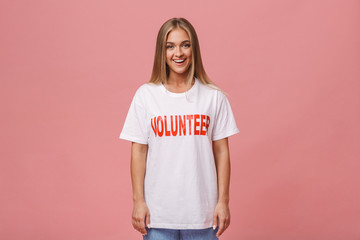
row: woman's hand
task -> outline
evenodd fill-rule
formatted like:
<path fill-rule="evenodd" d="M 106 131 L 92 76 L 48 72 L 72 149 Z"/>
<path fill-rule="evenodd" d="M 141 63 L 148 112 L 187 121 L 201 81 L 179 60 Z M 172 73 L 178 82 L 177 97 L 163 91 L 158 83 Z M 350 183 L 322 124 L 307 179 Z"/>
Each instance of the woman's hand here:
<path fill-rule="evenodd" d="M 225 231 L 230 224 L 230 210 L 228 204 L 229 203 L 219 201 L 216 206 L 214 212 L 214 214 L 213 225 L 216 226 L 218 225 L 218 219 L 220 224 L 219 229 L 216 235 L 218 237 Z"/>
<path fill-rule="evenodd" d="M 145 227 L 145 223 L 147 227 L 150 222 L 150 214 L 147 206 L 144 200 L 141 201 L 135 201 L 133 205 L 132 220 L 132 224 L 135 229 L 140 232 L 144 235 L 145 234 L 146 235 L 147 233 Z"/>

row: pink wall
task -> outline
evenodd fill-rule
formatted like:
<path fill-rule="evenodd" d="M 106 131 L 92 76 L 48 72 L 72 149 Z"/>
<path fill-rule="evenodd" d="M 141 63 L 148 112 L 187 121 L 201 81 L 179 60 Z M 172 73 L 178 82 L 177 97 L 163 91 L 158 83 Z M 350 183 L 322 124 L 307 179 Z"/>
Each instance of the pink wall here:
<path fill-rule="evenodd" d="M 151 72 L 157 31 L 163 22 L 172 17 L 184 17 L 192 22 L 198 33 L 204 65 L 210 77 L 228 93 L 238 125 L 240 133 L 230 138 L 232 168 L 231 197 L 231 225 L 220 239 L 277 240 L 326 240 L 360 239 L 360 190 L 359 186 L 360 148 L 360 1 L 291 1 L 285 0 L 263 1 L 221 1 L 214 3 L 207 1 L 151 1 L 131 2 L 90 0 L 86 1 L 8 1 L 0 2 L 0 96 L 1 100 L 0 171 L 0 239 L 15 240 L 48 240 L 79 239 L 94 240 L 141 239 L 141 234 L 134 231 L 131 224 L 132 199 L 130 173 L 130 143 L 118 138 L 132 97 L 137 87 L 148 80 Z"/>

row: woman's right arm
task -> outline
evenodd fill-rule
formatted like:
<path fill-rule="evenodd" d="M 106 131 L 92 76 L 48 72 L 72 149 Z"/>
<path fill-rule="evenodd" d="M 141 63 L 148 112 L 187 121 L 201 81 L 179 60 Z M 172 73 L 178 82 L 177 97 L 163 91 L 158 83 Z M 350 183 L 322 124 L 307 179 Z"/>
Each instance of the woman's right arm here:
<path fill-rule="evenodd" d="M 146 160 L 148 148 L 148 144 L 143 144 L 132 142 L 131 153 L 131 174 L 133 193 L 133 202 L 132 223 L 135 229 L 142 233 L 142 234 L 146 234 L 145 223 L 146 227 L 150 222 L 150 216 L 149 211 L 145 202 L 144 193 L 144 181 L 146 165 Z"/>

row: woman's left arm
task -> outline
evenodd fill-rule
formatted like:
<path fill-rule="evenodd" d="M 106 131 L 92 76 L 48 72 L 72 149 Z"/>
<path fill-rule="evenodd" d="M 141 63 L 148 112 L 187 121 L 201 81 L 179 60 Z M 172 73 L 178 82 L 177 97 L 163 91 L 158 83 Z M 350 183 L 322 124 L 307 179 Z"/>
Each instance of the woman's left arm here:
<path fill-rule="evenodd" d="M 230 171 L 231 173 L 230 164 L 230 157 L 228 143 L 228 138 L 224 138 L 219 140 L 213 141 L 213 150 L 215 161 L 217 173 L 217 180 L 219 196 L 219 199 L 214 212 L 214 218 L 213 222 L 214 226 L 218 226 L 218 219 L 219 221 L 219 229 L 216 235 L 219 237 L 226 229 L 230 223 L 229 197 Z"/>

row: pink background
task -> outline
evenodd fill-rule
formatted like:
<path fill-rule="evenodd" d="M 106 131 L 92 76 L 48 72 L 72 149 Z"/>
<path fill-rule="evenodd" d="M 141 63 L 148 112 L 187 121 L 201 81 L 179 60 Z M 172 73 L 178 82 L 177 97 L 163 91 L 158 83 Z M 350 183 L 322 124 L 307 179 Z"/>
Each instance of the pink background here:
<path fill-rule="evenodd" d="M 132 198 L 130 171 L 130 142 L 118 139 L 133 95 L 138 87 L 150 78 L 154 55 L 156 35 L 162 23 L 173 17 L 185 17 L 193 24 L 198 33 L 204 65 L 209 76 L 228 93 L 240 133 L 230 138 L 232 168 L 231 181 L 231 225 L 222 236 L 223 240 L 252 239 L 281 240 L 360 239 L 360 172 L 360 2 L 356 0 L 340 1 L 329 0 L 303 1 L 274 0 L 270 1 L 149 1 L 133 2 L 89 0 L 55 1 L 7 1 L 0 2 L 0 96 L 1 100 L 0 175 L 0 239 L 13 240 L 44 240 L 83 239 L 92 240 L 141 239 L 141 234 L 134 231 L 131 222 Z"/>

